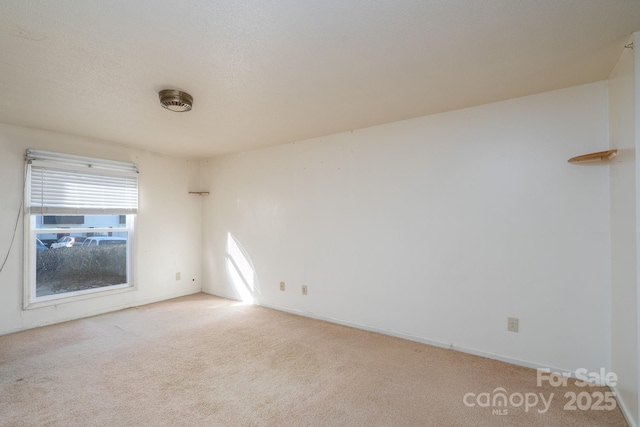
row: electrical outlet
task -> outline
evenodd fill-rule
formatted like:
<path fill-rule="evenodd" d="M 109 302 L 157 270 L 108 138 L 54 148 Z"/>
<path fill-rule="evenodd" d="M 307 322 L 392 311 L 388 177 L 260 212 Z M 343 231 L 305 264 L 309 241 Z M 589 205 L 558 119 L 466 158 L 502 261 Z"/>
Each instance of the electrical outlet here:
<path fill-rule="evenodd" d="M 508 331 L 515 332 L 517 333 L 519 330 L 519 320 L 518 318 L 510 317 L 508 319 Z"/>
<path fill-rule="evenodd" d="M 285 282 L 280 282 L 280 290 L 283 291 L 285 290 Z"/>
<path fill-rule="evenodd" d="M 177 281 L 181 280 L 181 272 L 176 272 L 175 275 L 175 280 Z"/>
<path fill-rule="evenodd" d="M 307 285 L 302 285 L 302 295 L 307 295 Z"/>

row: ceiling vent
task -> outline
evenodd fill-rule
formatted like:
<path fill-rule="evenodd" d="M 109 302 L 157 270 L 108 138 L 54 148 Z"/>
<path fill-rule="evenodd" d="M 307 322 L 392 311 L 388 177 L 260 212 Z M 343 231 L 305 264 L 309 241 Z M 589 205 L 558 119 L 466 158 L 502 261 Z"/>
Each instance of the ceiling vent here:
<path fill-rule="evenodd" d="M 166 109 L 176 112 L 186 112 L 191 110 L 193 103 L 193 99 L 191 95 L 187 93 L 176 90 L 163 90 L 159 92 L 160 104 Z"/>

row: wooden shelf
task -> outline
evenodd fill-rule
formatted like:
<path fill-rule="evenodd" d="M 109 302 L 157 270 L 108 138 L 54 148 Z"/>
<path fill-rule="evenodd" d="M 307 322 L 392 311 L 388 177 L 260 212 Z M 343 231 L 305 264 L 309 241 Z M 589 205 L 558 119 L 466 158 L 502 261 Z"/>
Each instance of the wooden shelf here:
<path fill-rule="evenodd" d="M 205 191 L 199 192 L 195 192 L 189 191 L 189 194 L 202 195 L 209 195 L 209 194 L 208 190 L 206 193 Z"/>
<path fill-rule="evenodd" d="M 612 149 L 614 150 L 610 150 L 592 153 L 574 157 L 568 160 L 569 163 L 582 163 L 593 162 L 606 161 L 611 159 L 617 155 L 617 149 Z"/>

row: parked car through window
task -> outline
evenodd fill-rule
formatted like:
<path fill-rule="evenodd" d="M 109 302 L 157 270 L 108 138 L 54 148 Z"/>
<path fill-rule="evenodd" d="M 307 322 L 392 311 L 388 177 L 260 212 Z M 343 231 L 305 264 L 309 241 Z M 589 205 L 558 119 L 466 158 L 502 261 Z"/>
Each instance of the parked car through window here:
<path fill-rule="evenodd" d="M 71 247 L 75 245 L 76 239 L 75 237 L 68 236 L 64 236 L 59 239 L 55 242 L 51 244 L 50 248 L 53 249 L 61 248 L 66 247 Z"/>
<path fill-rule="evenodd" d="M 122 244 L 122 245 L 126 244 L 127 240 L 126 238 L 118 237 L 105 237 L 99 236 L 97 237 L 92 237 L 86 238 L 82 244 L 82 247 L 90 247 L 112 245 L 118 245 Z"/>

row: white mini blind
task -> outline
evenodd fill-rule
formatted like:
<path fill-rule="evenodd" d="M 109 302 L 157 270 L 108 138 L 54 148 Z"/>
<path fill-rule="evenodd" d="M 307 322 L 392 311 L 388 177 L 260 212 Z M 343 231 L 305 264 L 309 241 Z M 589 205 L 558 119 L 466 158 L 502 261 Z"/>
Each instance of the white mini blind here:
<path fill-rule="evenodd" d="M 135 164 L 118 162 L 32 150 L 27 150 L 27 199 L 30 214 L 136 214 L 138 205 L 138 170 Z"/>

